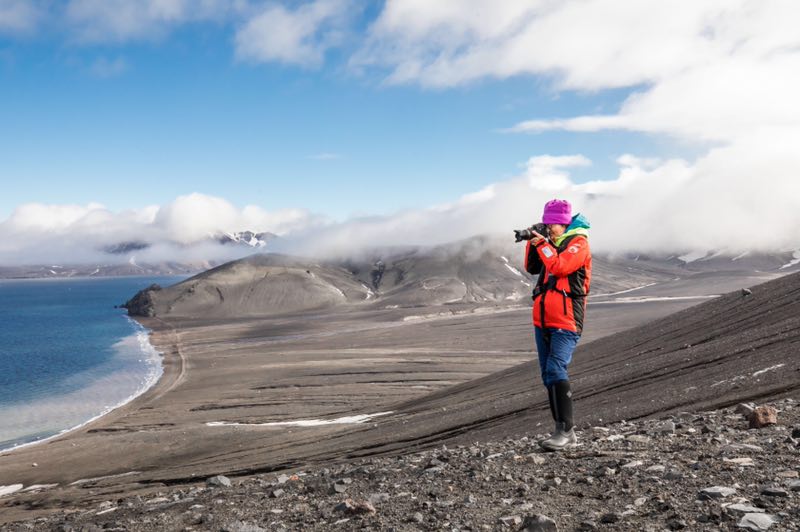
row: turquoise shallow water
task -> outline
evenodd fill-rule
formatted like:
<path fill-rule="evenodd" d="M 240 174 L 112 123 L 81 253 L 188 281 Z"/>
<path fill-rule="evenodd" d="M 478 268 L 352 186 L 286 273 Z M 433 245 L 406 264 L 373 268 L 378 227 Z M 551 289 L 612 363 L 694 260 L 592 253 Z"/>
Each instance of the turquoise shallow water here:
<path fill-rule="evenodd" d="M 155 282 L 167 286 L 183 279 L 178 277 L 127 277 L 109 278 L 22 280 L 0 280 L 0 450 L 43 439 L 79 425 L 122 404 L 154 383 L 161 374 L 160 357 L 147 341 L 147 332 L 127 317 L 124 309 L 113 308 L 128 299 L 139 290 Z"/>

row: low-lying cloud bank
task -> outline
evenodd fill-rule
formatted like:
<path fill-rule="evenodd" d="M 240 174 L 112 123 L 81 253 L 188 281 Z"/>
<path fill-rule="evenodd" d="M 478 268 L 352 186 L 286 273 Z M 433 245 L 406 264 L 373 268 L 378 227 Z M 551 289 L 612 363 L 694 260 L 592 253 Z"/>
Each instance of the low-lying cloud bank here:
<path fill-rule="evenodd" d="M 82 205 L 51 205 L 35 203 L 20 205 L 0 226 L 0 265 L 102 263 L 126 262 L 133 256 L 141 263 L 168 261 L 190 262 L 233 259 L 253 251 L 245 246 L 222 245 L 217 240 L 225 234 L 247 230 L 271 232 L 280 235 L 318 223 L 314 215 L 302 209 L 265 210 L 252 205 L 239 208 L 222 198 L 196 193 L 179 197 L 168 204 L 114 212 L 97 203 Z M 131 248 L 129 253 L 109 253 L 110 249 Z"/>
<path fill-rule="evenodd" d="M 511 234 L 511 229 L 529 225 L 540 220 L 543 203 L 555 197 L 572 201 L 575 211 L 583 211 L 593 224 L 591 239 L 594 249 L 606 253 L 716 251 L 738 254 L 747 251 L 775 252 L 800 249 L 800 181 L 794 177 L 800 170 L 800 155 L 772 145 L 766 137 L 755 151 L 736 145 L 717 148 L 693 163 L 678 159 L 661 161 L 625 155 L 619 158 L 620 172 L 615 180 L 574 183 L 569 174 L 569 168 L 592 164 L 580 155 L 531 157 L 522 176 L 493 184 L 448 204 L 381 217 L 356 219 L 314 230 L 313 236 L 300 233 L 297 240 L 285 245 L 305 252 L 345 253 L 353 248 L 383 244 L 435 244 L 487 233 Z"/>
<path fill-rule="evenodd" d="M 281 237 L 267 245 L 271 250 L 315 256 L 347 255 L 373 247 L 440 244 L 481 234 L 511 235 L 511 230 L 538 222 L 544 202 L 556 197 L 572 201 L 575 211 L 583 212 L 593 224 L 591 239 L 594 250 L 604 253 L 718 251 L 737 254 L 747 251 L 775 252 L 800 249 L 800 181 L 794 177 L 800 169 L 800 154 L 772 142 L 770 137 L 753 137 L 743 146 L 734 144 L 714 149 L 696 161 L 641 159 L 628 154 L 617 159 L 621 170 L 615 180 L 574 183 L 569 169 L 591 165 L 591 161 L 582 155 L 531 157 L 520 176 L 490 185 L 447 204 L 386 215 L 334 222 L 299 208 L 268 212 L 256 206 L 237 207 L 222 198 L 195 193 L 180 197 L 169 204 L 113 213 L 97 203 L 84 206 L 30 204 L 19 206 L 9 218 L 0 224 L 0 264 L 84 263 L 124 261 L 134 255 L 139 262 L 229 260 L 254 251 L 244 246 L 219 245 L 215 239 L 224 232 L 250 231 L 275 233 Z M 147 243 L 151 246 L 119 255 L 108 254 L 109 247 L 132 242 Z"/>

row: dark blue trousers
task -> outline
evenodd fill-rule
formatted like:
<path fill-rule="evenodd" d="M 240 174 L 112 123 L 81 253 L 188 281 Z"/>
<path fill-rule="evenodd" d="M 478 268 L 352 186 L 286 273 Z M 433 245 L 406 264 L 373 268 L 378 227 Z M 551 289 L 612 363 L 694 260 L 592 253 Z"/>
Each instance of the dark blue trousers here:
<path fill-rule="evenodd" d="M 544 384 L 547 388 L 559 381 L 569 379 L 567 369 L 580 337 L 577 333 L 561 329 L 548 328 L 545 333 L 540 327 L 534 327 L 541 377 Z"/>

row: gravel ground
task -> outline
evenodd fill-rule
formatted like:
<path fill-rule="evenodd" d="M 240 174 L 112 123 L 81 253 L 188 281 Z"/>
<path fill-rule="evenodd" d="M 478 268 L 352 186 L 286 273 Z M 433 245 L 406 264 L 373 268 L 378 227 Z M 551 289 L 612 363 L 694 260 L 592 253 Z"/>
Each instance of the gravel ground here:
<path fill-rule="evenodd" d="M 120 531 L 199 530 L 254 532 L 265 530 L 562 530 L 751 530 L 800 531 L 800 403 L 789 397 L 770 404 L 777 409 L 777 424 L 758 429 L 750 428 L 742 407 L 706 412 L 682 412 L 666 418 L 615 423 L 578 432 L 579 446 L 561 453 L 544 453 L 537 443 L 545 434 L 516 439 L 437 448 L 409 454 L 358 460 L 342 465 L 238 478 L 215 477 L 195 486 L 167 487 L 149 496 L 108 500 L 95 507 L 67 509 L 29 522 L 7 524 L 2 530 Z"/>

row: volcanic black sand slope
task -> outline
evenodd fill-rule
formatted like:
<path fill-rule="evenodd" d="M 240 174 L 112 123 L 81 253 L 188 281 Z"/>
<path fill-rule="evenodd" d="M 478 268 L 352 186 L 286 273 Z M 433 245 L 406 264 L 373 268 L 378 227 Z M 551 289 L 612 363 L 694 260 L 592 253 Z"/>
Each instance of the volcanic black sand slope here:
<path fill-rule="evenodd" d="M 580 425 L 590 425 L 612 420 L 645 418 L 679 410 L 723 408 L 744 401 L 759 401 L 797 395 L 800 385 L 800 274 L 792 274 L 754 287 L 749 292 L 739 290 L 644 325 L 596 340 L 577 349 L 571 371 L 576 408 Z M 407 403 L 396 410 L 421 417 L 446 407 L 451 432 L 469 433 L 469 438 L 475 438 L 474 428 L 491 437 L 522 434 L 546 420 L 545 404 L 538 389 L 532 395 L 531 384 L 538 370 L 533 363 L 526 363 Z M 442 423 L 430 418 L 425 421 L 440 428 Z M 528 409 L 532 402 L 538 403 L 539 409 Z"/>
<path fill-rule="evenodd" d="M 488 314 L 471 314 L 436 320 L 403 321 L 410 309 L 306 314 L 302 320 L 296 318 L 220 321 L 161 318 L 143 320 L 155 330 L 154 341 L 168 353 L 165 378 L 144 397 L 83 429 L 53 441 L 0 456 L 0 485 L 54 485 L 0 498 L 0 513 L 7 519 L 24 517 L 28 510 L 49 511 L 63 505 L 93 505 L 120 494 L 152 491 L 164 486 L 190 485 L 215 474 L 242 476 L 334 463 L 371 456 L 400 454 L 445 443 L 497 439 L 547 431 L 552 422 L 534 362 L 518 363 L 532 358 L 528 309 Z M 748 293 L 739 290 L 623 332 L 617 332 L 578 347 L 571 370 L 579 427 L 658 416 L 681 410 L 712 409 L 748 400 L 759 401 L 796 395 L 800 386 L 800 274 L 793 274 L 756 286 Z M 589 303 L 588 320 L 608 321 L 608 331 L 621 331 L 623 322 L 639 323 L 654 304 L 608 302 Z M 296 427 L 269 426 L 264 422 L 384 413 L 366 423 Z"/>

